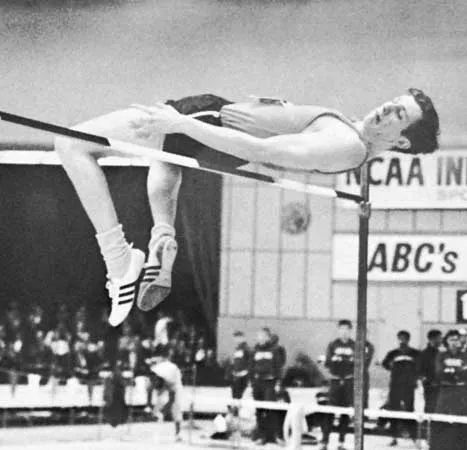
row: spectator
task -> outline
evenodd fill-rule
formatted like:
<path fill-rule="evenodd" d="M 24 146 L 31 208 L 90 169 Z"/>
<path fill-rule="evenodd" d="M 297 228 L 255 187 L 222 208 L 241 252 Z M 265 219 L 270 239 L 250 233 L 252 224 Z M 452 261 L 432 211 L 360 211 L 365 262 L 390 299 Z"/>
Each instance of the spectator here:
<path fill-rule="evenodd" d="M 446 351 L 437 353 L 436 360 L 436 377 L 440 383 L 440 388 L 439 395 L 435 412 L 441 414 L 450 414 L 463 416 L 467 415 L 467 354 L 462 351 L 462 345 L 460 339 L 460 334 L 458 330 L 451 330 L 446 333 L 445 339 Z M 430 450 L 464 450 L 466 447 L 467 435 L 467 426 L 464 424 L 453 424 L 438 422 L 433 422 L 432 427 L 430 446 Z"/>
<path fill-rule="evenodd" d="M 389 391 L 389 399 L 387 407 L 391 410 L 412 412 L 414 409 L 414 395 L 416 387 L 419 351 L 409 346 L 410 338 L 410 332 L 403 330 L 397 333 L 397 338 L 399 342 L 399 347 L 391 351 L 386 355 L 382 363 L 383 367 L 391 373 Z M 392 440 L 389 446 L 396 446 L 402 422 L 398 420 L 391 420 L 391 428 Z M 415 440 L 415 428 L 412 423 L 409 428 L 410 436 Z"/>
<path fill-rule="evenodd" d="M 38 329 L 29 347 L 27 358 L 27 362 L 25 368 L 28 373 L 36 374 L 41 376 L 40 384 L 46 384 L 50 378 L 53 359 L 53 353 L 49 346 L 46 345 L 44 331 Z"/>
<path fill-rule="evenodd" d="M 248 385 L 250 372 L 249 371 L 251 363 L 251 351 L 248 346 L 244 333 L 241 331 L 237 331 L 232 335 L 234 336 L 235 346 L 232 359 L 231 384 L 232 398 L 237 399 L 241 399 Z"/>
<path fill-rule="evenodd" d="M 7 338 L 8 341 L 11 341 L 16 333 L 22 331 L 21 328 L 22 323 L 21 318 L 21 314 L 17 302 L 11 301 L 8 305 L 6 310 L 5 319 Z"/>
<path fill-rule="evenodd" d="M 176 312 L 175 316 L 174 325 L 174 329 L 176 330 L 177 334 L 179 340 L 183 340 L 186 342 L 188 338 L 188 327 L 186 322 L 186 318 L 183 309 L 182 311 L 181 309 Z"/>
<path fill-rule="evenodd" d="M 193 350 L 193 359 L 198 369 L 203 366 L 205 365 L 206 361 L 207 354 L 207 350 L 205 338 L 202 336 L 199 338 L 197 343 Z"/>
<path fill-rule="evenodd" d="M 100 342 L 97 342 L 92 340 L 87 343 L 85 352 L 89 373 L 89 377 L 93 384 L 97 383 L 98 379 L 98 375 L 100 371 L 104 364 L 104 349 Z"/>
<path fill-rule="evenodd" d="M 252 378 L 253 396 L 254 400 L 265 401 L 276 401 L 276 390 L 278 386 L 282 360 L 277 351 L 277 347 L 271 341 L 271 333 L 269 328 L 265 327 L 259 330 L 257 334 L 257 342 L 254 349 L 252 357 L 252 367 L 251 372 Z M 277 417 L 272 410 L 257 408 L 256 412 L 257 424 L 257 437 L 256 444 L 263 445 L 268 441 L 280 443 Z"/>
<path fill-rule="evenodd" d="M 425 349 L 421 353 L 418 362 L 418 375 L 423 385 L 425 402 L 425 413 L 434 413 L 439 391 L 439 386 L 438 381 L 436 378 L 436 360 L 439 349 L 442 343 L 442 334 L 440 330 L 432 329 L 427 334 L 428 343 Z"/>
<path fill-rule="evenodd" d="M 71 372 L 71 351 L 70 347 L 71 337 L 64 322 L 59 322 L 56 328 L 49 333 L 51 343 L 50 345 L 53 355 L 53 368 L 52 373 L 55 378 L 58 378 L 61 384 L 65 383 Z"/>
<path fill-rule="evenodd" d="M 459 331 L 460 338 L 460 342 L 461 350 L 465 352 L 466 350 L 467 352 L 467 329 L 465 328 L 460 328 Z"/>
<path fill-rule="evenodd" d="M 187 348 L 185 340 L 180 339 L 176 342 L 174 351 L 173 362 L 179 367 L 185 367 L 191 365 L 191 352 Z"/>
<path fill-rule="evenodd" d="M 6 348 L 7 340 L 7 334 L 6 327 L 2 324 L 0 322 L 0 346 L 4 348 Z"/>
<path fill-rule="evenodd" d="M 7 336 L 7 340 L 10 342 L 14 340 L 18 335 L 22 335 L 22 339 L 24 342 L 25 334 L 25 328 L 21 316 L 16 314 L 16 312 L 12 312 L 14 313 L 8 314 L 6 325 Z"/>
<path fill-rule="evenodd" d="M 87 326 L 85 320 L 84 320 L 80 318 L 76 319 L 74 323 L 73 336 L 73 340 L 76 341 L 80 341 L 86 344 L 89 342 L 90 338 L 90 334 L 87 328 Z"/>
<path fill-rule="evenodd" d="M 172 318 L 168 316 L 165 312 L 159 311 L 157 315 L 157 320 L 155 324 L 154 333 L 154 341 L 155 339 L 154 345 L 156 346 L 160 345 L 165 346 L 169 343 L 169 323 L 172 322 Z"/>
<path fill-rule="evenodd" d="M 134 373 L 137 367 L 138 363 L 137 359 L 139 355 L 139 338 L 134 334 L 130 324 L 126 321 L 123 325 L 122 335 L 119 339 L 118 348 L 118 358 L 122 371 L 130 371 Z"/>
<path fill-rule="evenodd" d="M 271 342 L 274 347 L 275 345 L 277 355 L 279 360 L 279 365 L 281 373 L 281 378 L 282 376 L 282 372 L 286 364 L 287 358 L 287 354 L 285 348 L 280 344 L 278 335 L 274 334 L 272 334 L 271 338 Z"/>
<path fill-rule="evenodd" d="M 191 324 L 188 328 L 188 330 L 187 345 L 189 349 L 194 349 L 196 346 L 197 341 L 198 337 L 198 333 L 195 325 Z"/>
<path fill-rule="evenodd" d="M 0 340 L 0 384 L 5 384 L 9 383 L 10 379 L 10 375 L 11 361 L 9 357 L 8 351 L 8 347 L 6 341 Z"/>
<path fill-rule="evenodd" d="M 375 351 L 375 347 L 371 342 L 367 340 L 365 346 L 365 355 L 364 378 L 364 408 L 368 408 L 369 401 L 370 381 L 370 374 L 369 369 L 371 365 L 374 355 Z"/>
<path fill-rule="evenodd" d="M 80 340 L 76 340 L 73 350 L 72 359 L 72 371 L 74 375 L 82 382 L 86 382 L 89 380 L 90 372 L 88 365 L 88 361 L 86 352 L 87 348 L 86 343 Z"/>
<path fill-rule="evenodd" d="M 283 387 L 311 387 L 320 386 L 324 384 L 325 379 L 318 367 L 308 356 L 301 352 L 297 354 L 294 364 L 288 368 L 283 379 Z"/>
<path fill-rule="evenodd" d="M 354 370 L 355 342 L 351 339 L 352 323 L 348 320 L 340 320 L 338 323 L 338 338 L 331 342 L 327 347 L 325 366 L 329 369 L 331 376 L 329 394 L 329 404 L 332 406 L 348 407 L 353 406 Z M 323 434 L 322 449 L 327 449 L 333 422 L 333 415 L 326 415 L 322 421 Z M 341 414 L 339 424 L 339 441 L 338 450 L 345 450 L 344 446 L 346 433 L 349 423 L 349 417 Z"/>
<path fill-rule="evenodd" d="M 44 320 L 44 315 L 42 307 L 38 305 L 34 305 L 31 310 L 27 317 L 26 325 L 25 330 L 25 340 L 26 348 L 33 344 L 36 339 L 37 333 L 39 330 L 45 333 L 46 327 Z M 28 351 L 29 354 L 29 348 Z"/>

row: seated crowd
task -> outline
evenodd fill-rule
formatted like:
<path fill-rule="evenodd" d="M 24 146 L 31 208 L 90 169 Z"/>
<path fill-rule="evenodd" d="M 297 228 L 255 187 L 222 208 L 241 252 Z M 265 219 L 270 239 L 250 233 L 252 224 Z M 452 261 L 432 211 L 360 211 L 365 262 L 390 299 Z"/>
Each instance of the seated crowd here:
<path fill-rule="evenodd" d="M 135 315 L 121 327 L 112 346 L 108 337 L 107 311 L 103 309 L 96 317 L 95 311 L 90 314 L 84 306 L 71 313 L 64 303 L 59 307 L 55 315 L 46 314 L 41 306 L 36 305 L 25 313 L 14 301 L 8 305 L 3 319 L 0 323 L 0 383 L 22 384 L 27 382 L 28 375 L 35 374 L 40 376 L 40 384 L 47 384 L 51 379 L 63 384 L 70 378 L 75 377 L 84 383 L 99 381 L 99 373 L 109 367 L 112 354 L 116 352 L 119 365 L 131 377 L 148 374 L 149 370 L 147 363 L 157 345 L 167 345 L 170 350 L 170 357 L 182 370 L 185 384 L 220 385 L 224 383 L 224 373 L 217 363 L 214 349 L 209 345 L 206 331 L 196 324 L 187 322 L 180 312 L 175 318 L 160 312 L 156 320 L 148 323 Z M 94 320 L 89 320 L 92 314 Z"/>

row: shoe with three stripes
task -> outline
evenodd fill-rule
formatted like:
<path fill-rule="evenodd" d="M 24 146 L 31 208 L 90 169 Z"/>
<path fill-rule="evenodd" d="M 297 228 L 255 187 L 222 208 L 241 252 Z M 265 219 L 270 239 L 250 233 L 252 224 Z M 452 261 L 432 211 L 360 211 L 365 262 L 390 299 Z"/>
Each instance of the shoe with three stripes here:
<path fill-rule="evenodd" d="M 137 295 L 139 278 L 144 265 L 145 257 L 144 253 L 140 250 L 136 249 L 131 249 L 131 259 L 129 267 L 125 275 L 119 279 L 109 279 L 106 286 L 109 292 L 109 296 L 111 300 L 111 312 L 108 321 L 111 326 L 115 327 L 121 324 L 127 317 L 131 310 Z"/>
<path fill-rule="evenodd" d="M 137 301 L 137 307 L 143 311 L 148 311 L 154 308 L 162 302 L 171 293 L 172 277 L 172 269 L 177 253 L 178 248 L 177 243 L 173 237 L 168 235 L 163 235 L 149 252 L 148 259 L 144 266 Z"/>

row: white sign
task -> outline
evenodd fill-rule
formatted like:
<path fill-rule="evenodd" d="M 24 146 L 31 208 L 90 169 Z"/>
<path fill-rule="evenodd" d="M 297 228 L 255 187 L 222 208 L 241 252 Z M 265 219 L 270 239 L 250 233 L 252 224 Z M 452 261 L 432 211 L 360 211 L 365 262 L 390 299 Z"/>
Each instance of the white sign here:
<path fill-rule="evenodd" d="M 426 281 L 467 282 L 467 236 L 453 235 L 405 235 L 371 234 L 369 239 L 368 274 L 369 280 L 376 281 Z M 333 240 L 333 280 L 356 280 L 358 273 L 358 236 L 354 234 L 336 234 Z"/>
<path fill-rule="evenodd" d="M 388 153 L 384 157 L 378 157 L 369 162 L 370 182 L 370 194 L 372 206 L 377 209 L 462 209 L 467 208 L 467 150 L 444 150 L 428 155 L 411 156 L 397 153 Z M 337 176 L 337 189 L 354 193 L 359 193 L 359 178 L 358 171 L 352 171 Z M 352 206 L 350 202 L 339 202 L 344 206 Z"/>

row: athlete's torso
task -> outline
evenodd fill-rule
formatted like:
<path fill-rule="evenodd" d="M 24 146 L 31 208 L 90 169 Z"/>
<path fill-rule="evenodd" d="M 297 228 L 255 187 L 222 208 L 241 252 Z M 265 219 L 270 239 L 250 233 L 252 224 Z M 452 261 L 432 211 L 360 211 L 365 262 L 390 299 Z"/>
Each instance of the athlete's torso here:
<path fill-rule="evenodd" d="M 322 117 L 332 117 L 344 123 L 354 130 L 360 137 L 359 132 L 351 121 L 338 111 L 328 108 L 310 105 L 297 105 L 279 100 L 269 99 L 264 100 L 258 99 L 251 102 L 230 104 L 222 107 L 220 111 L 221 121 L 223 126 L 241 131 L 256 137 L 265 138 L 281 135 L 302 133 L 310 129 L 317 120 Z M 287 168 L 270 165 L 267 166 L 278 169 L 287 169 Z M 367 160 L 368 153 L 362 162 L 362 164 Z"/>

